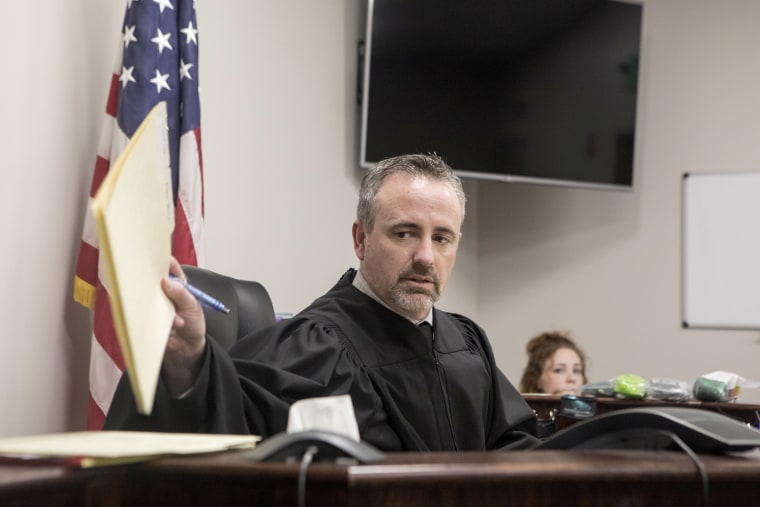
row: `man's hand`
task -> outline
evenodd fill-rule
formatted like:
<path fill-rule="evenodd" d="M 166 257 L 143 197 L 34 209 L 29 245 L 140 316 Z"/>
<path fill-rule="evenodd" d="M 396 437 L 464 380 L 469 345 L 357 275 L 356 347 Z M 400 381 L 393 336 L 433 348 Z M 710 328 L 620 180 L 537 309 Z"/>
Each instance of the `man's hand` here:
<path fill-rule="evenodd" d="M 206 344 L 205 334 L 206 330 L 205 318 L 200 304 L 181 283 L 165 277 L 162 281 L 162 288 L 167 296 L 174 304 L 176 312 L 166 349 L 162 367 L 162 377 L 171 396 L 177 397 L 192 387 L 196 381 L 199 373 Z M 169 272 L 182 280 L 187 280 L 178 261 L 172 257 Z"/>

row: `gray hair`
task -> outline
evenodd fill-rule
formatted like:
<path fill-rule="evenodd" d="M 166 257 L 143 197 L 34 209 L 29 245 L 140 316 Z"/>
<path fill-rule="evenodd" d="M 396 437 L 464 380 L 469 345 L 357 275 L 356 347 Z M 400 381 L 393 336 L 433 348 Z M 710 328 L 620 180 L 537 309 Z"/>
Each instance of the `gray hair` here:
<path fill-rule="evenodd" d="M 362 222 L 367 231 L 371 232 L 374 226 L 376 198 L 384 180 L 389 176 L 396 173 L 403 173 L 416 177 L 421 177 L 433 181 L 447 181 L 453 188 L 461 205 L 462 219 L 464 221 L 466 198 L 460 178 L 454 173 L 452 168 L 441 158 L 435 154 L 410 154 L 389 158 L 381 161 L 369 170 L 362 179 L 357 208 L 357 219 Z"/>

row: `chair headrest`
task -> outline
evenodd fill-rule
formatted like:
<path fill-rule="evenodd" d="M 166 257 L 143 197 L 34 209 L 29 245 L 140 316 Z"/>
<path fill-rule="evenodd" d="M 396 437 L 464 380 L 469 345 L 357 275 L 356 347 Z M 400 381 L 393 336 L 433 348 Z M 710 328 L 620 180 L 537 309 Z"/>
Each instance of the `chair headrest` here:
<path fill-rule="evenodd" d="M 272 303 L 268 293 L 264 287 L 256 281 L 236 279 L 207 269 L 186 265 L 182 267 L 190 283 L 205 292 L 224 303 L 230 310 L 229 314 L 220 313 L 208 308 L 204 308 L 208 334 L 217 340 L 228 350 L 238 339 L 275 323 L 276 318 Z"/>

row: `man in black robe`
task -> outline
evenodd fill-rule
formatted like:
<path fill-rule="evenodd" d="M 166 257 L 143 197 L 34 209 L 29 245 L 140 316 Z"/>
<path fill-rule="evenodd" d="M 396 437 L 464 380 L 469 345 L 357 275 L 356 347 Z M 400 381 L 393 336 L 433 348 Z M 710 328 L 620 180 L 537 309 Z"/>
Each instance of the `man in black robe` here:
<path fill-rule="evenodd" d="M 350 394 L 362 439 L 384 450 L 482 450 L 524 446 L 533 441 L 536 421 L 533 412 L 496 366 L 485 332 L 468 318 L 433 308 L 453 269 L 464 216 L 465 198 L 458 176 L 437 156 L 409 155 L 385 160 L 365 174 L 352 233 L 360 270 L 349 270 L 329 292 L 292 318 L 240 340 L 229 352 L 205 336 L 205 322 L 199 305 L 181 284 L 166 279 L 161 283 L 178 310 L 163 363 L 162 379 L 151 416 L 137 415 L 127 380 L 123 378 L 106 421 L 105 429 L 261 434 L 266 437 L 286 430 L 289 406 L 300 399 L 342 394 Z M 175 260 L 171 269 L 175 275 L 184 276 Z"/>

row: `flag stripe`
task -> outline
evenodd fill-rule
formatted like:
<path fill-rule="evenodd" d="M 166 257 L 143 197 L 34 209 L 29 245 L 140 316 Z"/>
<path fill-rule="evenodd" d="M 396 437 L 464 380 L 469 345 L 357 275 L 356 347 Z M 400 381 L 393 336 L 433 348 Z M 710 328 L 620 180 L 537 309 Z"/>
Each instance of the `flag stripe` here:
<path fill-rule="evenodd" d="M 181 263 L 198 265 L 203 264 L 203 259 L 198 258 L 199 252 L 192 245 L 204 243 L 203 232 L 204 228 L 203 209 L 203 195 L 202 164 L 200 158 L 200 129 L 193 129 L 182 136 L 180 142 L 180 171 L 175 221 L 174 244 L 173 251 Z M 200 206 L 193 205 L 200 202 Z"/>
<path fill-rule="evenodd" d="M 123 368 L 113 362 L 112 355 L 101 347 L 100 343 L 97 339 L 93 339 L 91 345 L 91 362 L 92 366 L 90 369 L 90 398 L 105 415 L 110 407 L 113 392 L 121 376 Z"/>
<path fill-rule="evenodd" d="M 96 159 L 92 182 L 90 192 L 90 196 L 94 197 L 97 191 L 108 172 L 110 165 L 110 161 L 102 156 L 98 155 Z"/>
<path fill-rule="evenodd" d="M 93 330 L 94 334 L 99 345 L 108 355 L 113 363 L 122 371 L 125 369 L 125 364 L 118 344 L 118 340 L 113 329 L 113 318 L 109 299 L 108 299 L 106 286 L 102 282 L 102 278 L 99 278 L 96 290 L 96 297 Z"/>
<path fill-rule="evenodd" d="M 111 116 L 115 118 L 117 115 L 118 104 L 119 88 L 119 75 L 118 70 L 112 75 L 106 108 L 106 114 Z"/>
<path fill-rule="evenodd" d="M 104 409 L 97 404 L 93 398 L 91 390 L 88 399 L 88 421 L 87 419 L 88 428 L 93 429 L 102 428 L 105 421 L 105 416 L 109 407 Z"/>

